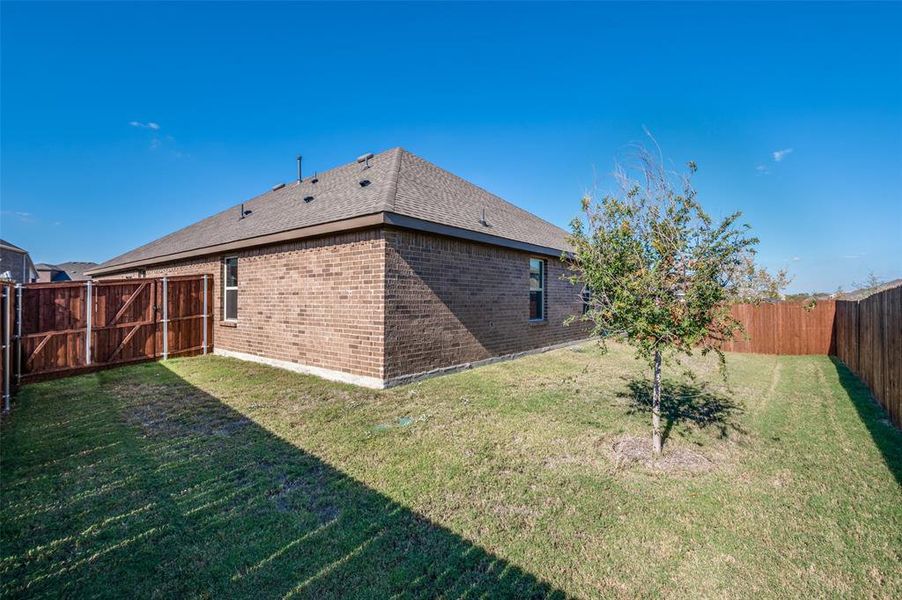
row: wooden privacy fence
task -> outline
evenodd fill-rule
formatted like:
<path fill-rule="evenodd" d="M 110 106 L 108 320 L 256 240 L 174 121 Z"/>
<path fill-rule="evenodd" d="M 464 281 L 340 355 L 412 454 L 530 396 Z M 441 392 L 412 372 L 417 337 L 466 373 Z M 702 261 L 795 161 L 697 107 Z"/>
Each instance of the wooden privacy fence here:
<path fill-rule="evenodd" d="M 213 348 L 212 307 L 212 277 L 207 275 L 177 277 L 28 284 L 15 287 L 15 315 L 14 319 L 15 353 L 11 367 L 3 371 L 5 380 L 13 373 L 17 383 L 139 361 L 208 352 Z M 7 351 L 4 358 L 8 361 L 11 353 Z"/>
<path fill-rule="evenodd" d="M 748 339 L 741 335 L 723 345 L 725 351 L 791 355 L 802 355 L 813 354 L 828 355 L 834 353 L 834 317 L 836 309 L 836 301 L 823 301 L 816 304 L 813 308 L 801 303 L 788 302 L 751 304 L 737 304 L 732 307 L 732 316 L 744 325 Z"/>
<path fill-rule="evenodd" d="M 836 348 L 835 355 L 866 384 L 897 426 L 902 427 L 902 285 L 873 295 L 859 301 L 837 301 L 835 328 Z"/>
<path fill-rule="evenodd" d="M 896 425 L 902 428 L 902 285 L 879 293 L 859 301 L 821 301 L 809 310 L 801 303 L 743 304 L 732 306 L 732 315 L 744 324 L 749 339 L 740 336 L 722 346 L 725 351 L 777 354 L 811 354 L 834 355 L 864 381 L 880 404 L 885 408 Z"/>

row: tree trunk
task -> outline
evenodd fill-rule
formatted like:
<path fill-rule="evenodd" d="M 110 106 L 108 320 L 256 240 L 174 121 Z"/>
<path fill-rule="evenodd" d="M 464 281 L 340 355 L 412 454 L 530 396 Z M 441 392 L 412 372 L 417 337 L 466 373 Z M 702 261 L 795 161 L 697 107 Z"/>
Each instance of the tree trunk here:
<path fill-rule="evenodd" d="M 662 452 L 662 445 L 660 417 L 661 415 L 661 391 L 660 387 L 661 381 L 661 355 L 660 351 L 656 350 L 654 356 L 654 376 L 652 406 L 653 446 L 655 455 L 660 456 Z"/>

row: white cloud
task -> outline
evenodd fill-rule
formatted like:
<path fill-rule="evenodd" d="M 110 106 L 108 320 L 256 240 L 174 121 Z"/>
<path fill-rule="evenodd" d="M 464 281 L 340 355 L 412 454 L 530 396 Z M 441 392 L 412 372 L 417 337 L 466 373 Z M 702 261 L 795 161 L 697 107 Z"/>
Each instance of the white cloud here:
<path fill-rule="evenodd" d="M 130 121 L 129 125 L 133 127 L 145 129 L 150 129 L 156 131 L 160 130 L 160 126 L 158 123 L 150 121 L 151 122 Z"/>
<path fill-rule="evenodd" d="M 762 175 L 765 175 L 770 173 L 770 169 L 765 165 L 757 165 L 755 168 L 758 173 Z"/>
<path fill-rule="evenodd" d="M 794 262 L 800 261 L 802 259 L 798 256 L 793 256 L 791 260 Z"/>
<path fill-rule="evenodd" d="M 173 158 L 180 159 L 188 155 L 176 149 L 177 145 L 176 139 L 171 135 L 162 133 L 161 127 L 158 123 L 151 121 L 146 122 L 136 121 L 130 121 L 129 125 L 138 129 L 148 130 L 145 135 L 149 140 L 149 147 L 150 151 L 168 152 Z"/>
<path fill-rule="evenodd" d="M 773 160 L 776 162 L 780 162 L 789 154 L 793 152 L 793 148 L 788 148 L 772 152 Z"/>
<path fill-rule="evenodd" d="M 0 212 L 4 216 L 12 217 L 22 223 L 34 223 L 36 220 L 33 214 L 29 212 L 4 210 Z"/>

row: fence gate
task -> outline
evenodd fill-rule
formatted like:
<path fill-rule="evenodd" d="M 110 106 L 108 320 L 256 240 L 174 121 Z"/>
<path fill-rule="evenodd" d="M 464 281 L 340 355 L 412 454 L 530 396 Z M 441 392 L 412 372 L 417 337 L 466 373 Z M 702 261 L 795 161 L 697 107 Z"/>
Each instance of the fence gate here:
<path fill-rule="evenodd" d="M 210 275 L 15 285 L 3 284 L 0 321 L 4 322 L 2 371 L 5 401 L 13 383 L 65 375 L 120 364 L 207 352 L 212 350 L 212 279 Z"/>

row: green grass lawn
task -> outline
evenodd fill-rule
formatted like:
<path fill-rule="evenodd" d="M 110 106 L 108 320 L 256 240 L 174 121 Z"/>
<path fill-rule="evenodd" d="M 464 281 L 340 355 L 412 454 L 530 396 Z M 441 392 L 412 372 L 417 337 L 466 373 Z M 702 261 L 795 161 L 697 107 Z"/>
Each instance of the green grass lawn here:
<path fill-rule="evenodd" d="M 826 357 L 729 356 L 730 378 L 724 385 L 712 361 L 694 360 L 695 381 L 670 370 L 665 461 L 634 461 L 620 451 L 636 436 L 650 436 L 644 370 L 623 347 L 604 356 L 590 346 L 528 357 L 383 392 L 370 391 L 214 356 L 140 365 L 24 387 L 2 426 L 0 588 L 4 596 L 183 597 L 654 597 L 902 597 L 902 437 L 853 376 Z"/>

